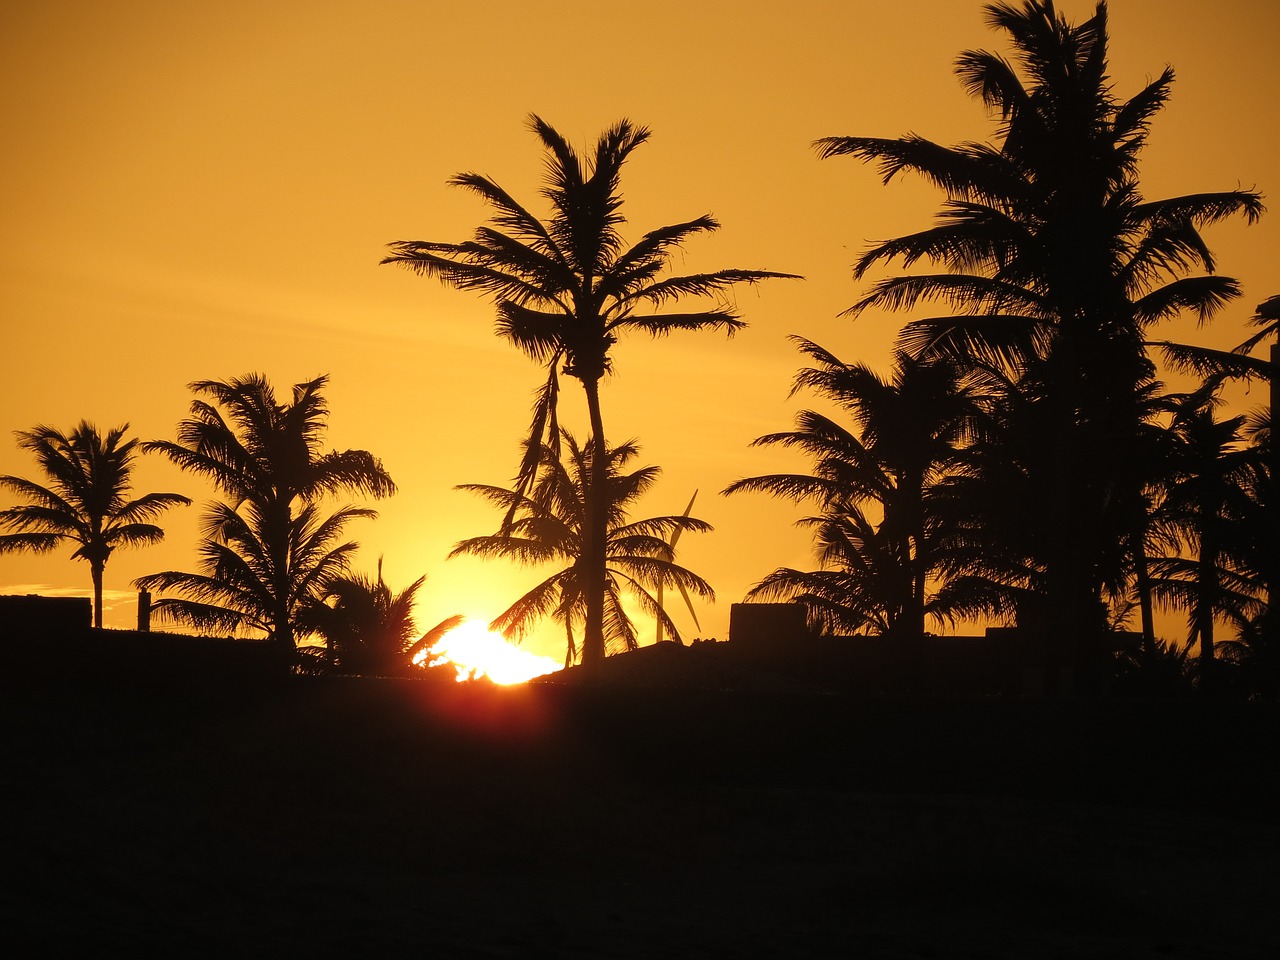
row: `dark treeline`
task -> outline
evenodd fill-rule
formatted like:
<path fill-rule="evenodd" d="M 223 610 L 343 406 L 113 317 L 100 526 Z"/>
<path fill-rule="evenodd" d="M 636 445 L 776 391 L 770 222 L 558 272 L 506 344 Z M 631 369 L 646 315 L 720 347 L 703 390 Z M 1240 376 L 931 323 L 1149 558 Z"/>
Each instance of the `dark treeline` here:
<path fill-rule="evenodd" d="M 1172 93 L 1172 69 L 1124 99 L 1108 79 L 1106 6 L 1073 25 L 1048 1 L 988 6 L 987 19 L 1006 39 L 1011 55 L 966 50 L 956 63 L 959 82 L 989 109 L 994 136 L 949 147 L 918 137 L 831 136 L 815 143 L 820 158 L 850 157 L 875 167 L 884 179 L 915 174 L 940 189 L 943 203 L 931 226 L 872 246 L 853 265 L 856 279 L 893 263 L 910 272 L 871 283 L 848 313 L 881 308 L 907 313 L 889 371 L 878 371 L 796 336 L 805 363 L 794 384 L 826 404 L 756 442 L 802 452 L 809 472 L 742 478 L 724 492 L 779 495 L 810 507 L 818 569 L 780 568 L 763 576 L 749 596 L 803 604 L 811 630 L 832 635 L 880 634 L 917 657 L 927 632 L 983 622 L 1014 628 L 1043 645 L 1051 662 L 1092 675 L 1160 676 L 1165 687 L 1274 696 L 1280 676 L 1275 591 L 1277 524 L 1270 408 L 1245 415 L 1224 411 L 1223 386 L 1236 377 L 1274 378 L 1274 363 L 1250 355 L 1277 332 L 1277 298 L 1264 302 L 1250 321 L 1259 329 L 1229 353 L 1153 340 L 1160 322 L 1185 313 L 1207 322 L 1243 295 L 1236 281 L 1219 274 L 1201 231 L 1223 220 L 1262 216 L 1261 194 L 1242 189 L 1152 200 L 1142 195 L 1138 162 L 1150 128 Z M 464 484 L 501 510 L 496 533 L 462 541 L 453 552 L 553 565 L 555 570 L 494 622 L 514 638 L 545 616 L 563 625 L 567 660 L 594 672 L 605 653 L 635 649 L 640 635 L 623 602 L 627 594 L 664 635 L 681 639 L 662 598 L 712 597 L 711 584 L 675 561 L 678 535 L 711 529 L 689 513 L 637 520 L 628 513 L 658 478 L 656 466 L 623 472 L 637 445 L 607 443 L 598 395 L 616 344 L 630 330 L 656 337 L 706 329 L 731 334 L 745 323 L 725 298 L 736 286 L 795 276 L 756 268 L 672 276 L 672 260 L 686 241 L 720 227 L 709 215 L 649 230 L 630 246 L 623 238 L 621 168 L 650 132 L 621 120 L 583 156 L 538 115 L 529 124 L 545 153 L 542 220 L 488 177 L 461 173 L 450 182 L 480 197 L 492 215 L 468 241 L 395 241 L 384 261 L 494 301 L 498 333 L 545 369 L 513 487 Z M 401 674 L 456 618 L 419 635 L 411 611 L 422 577 L 400 590 L 355 569 L 348 525 L 376 514 L 342 498 L 390 496 L 396 487 L 370 452 L 325 450 L 325 377 L 295 385 L 286 402 L 261 375 L 193 383 L 194 400 L 174 439 L 141 444 L 213 484 L 219 498 L 205 509 L 196 571 L 163 571 L 140 578 L 158 617 L 205 632 L 264 637 L 298 670 Z M 66 437 L 44 426 L 18 435 L 51 483 L 0 477 L 25 504 L 0 511 L 0 550 L 48 550 L 69 541 L 91 566 L 100 626 L 102 572 L 112 549 L 158 541 L 160 512 L 187 499 L 172 493 L 127 500 L 133 441 L 83 424 Z M 559 426 L 563 376 L 581 383 L 591 434 L 581 443 Z M 1187 635 L 1165 640 L 1155 634 L 1158 609 L 1184 612 Z M 1193 387 L 1174 390 L 1161 379 L 1170 372 L 1196 375 Z"/>
<path fill-rule="evenodd" d="M 1184 311 L 1206 322 L 1241 293 L 1235 280 L 1218 275 L 1200 229 L 1231 216 L 1255 220 L 1264 212 L 1259 193 L 1242 190 L 1151 200 L 1141 194 L 1138 161 L 1151 123 L 1170 95 L 1172 69 L 1125 101 L 1115 96 L 1107 74 L 1106 7 L 1076 26 L 1058 17 L 1051 3 L 989 6 L 988 21 L 1008 34 L 1014 59 L 979 50 L 962 53 L 956 69 L 962 85 L 988 107 L 998 128 L 996 141 L 947 147 L 920 138 L 832 137 L 817 142 L 821 157 L 850 156 L 876 165 L 885 179 L 912 173 L 941 188 L 946 199 L 931 228 L 874 245 L 854 265 L 857 277 L 886 262 L 925 270 L 878 281 L 848 312 L 877 308 L 930 313 L 903 326 L 892 371 L 886 377 L 801 339 L 800 348 L 814 362 L 797 376 L 795 387 L 833 402 L 852 423 L 848 426 L 812 410 L 799 415 L 794 431 L 765 435 L 757 442 L 797 448 L 811 458 L 813 473 L 739 480 L 728 491 L 760 490 L 810 503 L 822 567 L 817 571 L 777 570 L 754 588 L 755 597 L 797 599 L 823 628 L 895 634 L 907 646 L 932 624 L 982 617 L 1016 625 L 1046 642 L 1051 659 L 1100 671 L 1116 630 L 1138 609 L 1142 640 L 1128 651 L 1130 669 L 1183 660 L 1198 646 L 1197 681 L 1206 688 L 1223 679 L 1215 655 L 1222 647 L 1236 668 L 1231 680 L 1252 692 L 1275 693 L 1276 618 L 1269 611 L 1277 533 L 1268 412 L 1219 419 L 1222 383 L 1235 373 L 1270 372 L 1184 348 L 1174 359 L 1201 362 L 1203 385 L 1183 393 L 1166 388 L 1148 348 L 1153 327 Z M 1191 626 L 1185 644 L 1157 641 L 1152 612 L 1157 603 L 1185 611 Z M 1215 644 L 1215 622 L 1228 622 L 1235 632 L 1229 644 Z M 1275 330 L 1265 303 L 1252 322 Z"/>

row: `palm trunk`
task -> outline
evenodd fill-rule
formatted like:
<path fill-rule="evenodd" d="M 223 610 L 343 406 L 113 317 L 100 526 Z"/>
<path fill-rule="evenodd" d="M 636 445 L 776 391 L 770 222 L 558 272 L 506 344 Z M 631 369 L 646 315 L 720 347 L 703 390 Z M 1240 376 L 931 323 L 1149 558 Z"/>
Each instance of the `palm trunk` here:
<path fill-rule="evenodd" d="M 921 645 L 925 633 L 926 615 L 925 611 L 928 573 L 929 550 L 926 544 L 924 490 L 924 471 L 910 476 L 912 502 L 911 507 L 912 511 L 910 535 L 907 546 L 912 577 L 912 590 L 909 626 L 910 635 Z"/>
<path fill-rule="evenodd" d="M 565 623 L 566 637 L 566 655 L 564 667 L 567 669 L 573 666 L 576 653 L 576 648 L 573 635 L 572 622 L 571 618 L 566 617 Z"/>
<path fill-rule="evenodd" d="M 1060 485 L 1051 507 L 1056 513 L 1049 523 L 1050 539 L 1046 552 L 1046 584 L 1044 633 L 1048 656 L 1056 674 L 1058 692 L 1065 694 L 1089 694 L 1097 692 L 1102 676 L 1106 616 L 1092 559 L 1098 555 L 1099 534 L 1097 517 L 1102 511 L 1093 496 Z"/>
<path fill-rule="evenodd" d="M 1208 526 L 1216 521 L 1216 516 L 1211 517 L 1207 515 L 1203 518 L 1206 526 L 1202 533 L 1195 614 L 1196 625 L 1200 646 L 1199 656 L 1200 690 L 1203 695 L 1214 692 L 1215 649 L 1214 626 L 1214 608 L 1219 586 L 1217 573 L 1218 553 L 1215 536 Z"/>
<path fill-rule="evenodd" d="M 598 379 L 582 381 L 586 395 L 591 429 L 590 448 L 590 486 L 585 495 L 584 548 L 587 574 L 585 596 L 586 610 L 582 651 L 582 663 L 585 670 L 594 673 L 605 658 L 605 646 L 603 628 L 607 532 L 609 501 L 607 486 L 608 473 L 607 454 L 600 404 Z"/>
<path fill-rule="evenodd" d="M 272 638 L 278 648 L 280 658 L 292 664 L 296 652 L 293 634 L 292 624 L 287 602 L 277 602 L 275 614 L 275 627 Z"/>
<path fill-rule="evenodd" d="M 1142 533 L 1135 533 L 1133 539 L 1134 571 L 1140 609 L 1143 651 L 1154 650 L 1154 631 L 1153 600 L 1146 553 Z"/>
<path fill-rule="evenodd" d="M 1073 695 L 1078 689 L 1078 672 L 1082 659 L 1084 619 L 1081 608 L 1085 600 L 1083 569 L 1086 563 L 1085 543 L 1092 543 L 1092 526 L 1095 521 L 1094 506 L 1083 493 L 1085 478 L 1078 468 L 1077 453 L 1080 447 L 1076 427 L 1065 402 L 1057 400 L 1057 447 L 1051 460 L 1053 472 L 1049 482 L 1049 501 L 1045 506 L 1048 522 L 1045 548 L 1045 621 L 1041 624 L 1051 678 L 1052 693 Z"/>
<path fill-rule="evenodd" d="M 904 690 L 913 691 L 918 688 L 924 665 L 924 641 L 926 617 L 925 611 L 928 552 L 925 542 L 923 492 L 923 475 L 914 472 L 900 482 L 910 493 L 910 516 L 906 518 L 907 530 L 903 545 L 905 566 L 909 572 L 909 595 L 906 608 L 903 612 L 900 635 L 897 644 L 901 658 L 901 680 Z"/>
<path fill-rule="evenodd" d="M 1097 432 L 1099 420 L 1081 415 L 1104 404 L 1079 393 L 1074 381 L 1082 377 L 1081 348 L 1071 336 L 1064 335 L 1057 360 L 1060 381 L 1049 401 L 1054 448 L 1050 456 L 1049 502 L 1043 506 L 1048 513 L 1048 541 L 1045 557 L 1046 605 L 1045 640 L 1059 694 L 1096 693 L 1102 680 L 1102 646 L 1107 621 L 1101 598 L 1101 585 L 1095 566 L 1106 536 L 1102 526 L 1104 502 L 1098 477 L 1105 451 Z"/>
<path fill-rule="evenodd" d="M 103 625 L 103 613 L 102 606 L 104 563 L 95 559 L 91 564 L 91 576 L 94 596 L 93 603 L 93 622 L 95 628 L 101 629 Z"/>
<path fill-rule="evenodd" d="M 924 667 L 925 606 L 926 571 L 922 555 L 923 532 L 917 525 L 911 535 L 906 538 L 907 564 L 910 574 L 910 596 L 900 624 L 901 630 L 897 645 L 900 657 L 900 677 L 901 689 L 908 693 L 917 691 Z"/>
<path fill-rule="evenodd" d="M 296 663 L 296 650 L 292 619 L 291 592 L 291 566 L 290 559 L 293 521 L 291 504 L 274 503 L 264 508 L 269 514 L 265 522 L 272 528 L 271 542 L 273 546 L 273 583 L 275 594 L 272 605 L 273 630 L 270 639 L 276 646 L 281 663 L 291 667 Z"/>

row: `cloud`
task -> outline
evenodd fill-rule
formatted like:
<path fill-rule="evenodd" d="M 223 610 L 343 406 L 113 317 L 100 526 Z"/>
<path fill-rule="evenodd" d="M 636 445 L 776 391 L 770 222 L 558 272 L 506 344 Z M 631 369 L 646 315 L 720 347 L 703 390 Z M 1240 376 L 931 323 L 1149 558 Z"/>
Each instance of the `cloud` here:
<path fill-rule="evenodd" d="M 92 599 L 92 591 L 87 589 L 59 587 L 41 583 L 0 584 L 0 596 L 29 596 L 87 598 Z M 133 623 L 123 622 L 119 624 L 109 622 L 113 611 L 122 608 L 128 613 L 126 620 L 132 617 L 137 601 L 137 592 L 128 590 L 103 590 L 103 604 L 104 626 L 123 626 L 131 628 Z"/>

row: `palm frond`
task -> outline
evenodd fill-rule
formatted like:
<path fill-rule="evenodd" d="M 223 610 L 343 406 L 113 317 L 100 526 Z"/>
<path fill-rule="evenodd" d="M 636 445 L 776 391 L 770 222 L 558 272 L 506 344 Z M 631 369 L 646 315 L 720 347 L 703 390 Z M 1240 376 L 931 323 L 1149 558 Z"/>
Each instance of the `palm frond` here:
<path fill-rule="evenodd" d="M 1272 364 L 1262 359 L 1206 347 L 1162 341 L 1153 341 L 1147 345 L 1159 348 L 1166 361 L 1176 370 L 1205 378 L 1212 376 L 1226 376 L 1241 379 L 1266 378 L 1272 375 Z"/>
<path fill-rule="evenodd" d="M 934 274 L 887 278 L 874 284 L 871 291 L 846 311 L 844 315 L 855 316 L 874 306 L 896 311 L 913 309 L 920 300 L 940 300 L 976 314 L 986 314 L 1046 316 L 1052 312 L 1042 296 L 1024 287 L 997 279 L 976 275 Z"/>

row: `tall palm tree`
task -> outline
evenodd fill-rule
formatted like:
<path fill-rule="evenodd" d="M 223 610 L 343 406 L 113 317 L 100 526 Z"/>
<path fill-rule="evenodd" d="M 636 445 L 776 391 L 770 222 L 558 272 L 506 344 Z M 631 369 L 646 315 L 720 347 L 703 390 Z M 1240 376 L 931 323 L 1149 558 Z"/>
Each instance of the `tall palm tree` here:
<path fill-rule="evenodd" d="M 761 436 L 754 444 L 796 448 L 814 459 L 813 473 L 768 475 L 735 481 L 725 492 L 760 491 L 819 506 L 819 514 L 802 522 L 815 528 L 824 570 L 807 574 L 785 568 L 770 575 L 753 589 L 753 596 L 793 596 L 806 602 L 812 617 L 830 629 L 848 630 L 862 626 L 910 639 L 923 637 L 927 612 L 943 613 L 939 600 L 959 596 L 953 593 L 929 599 L 929 583 L 944 563 L 943 536 L 930 498 L 946 476 L 956 473 L 983 410 L 976 382 L 945 358 L 917 359 L 898 351 L 892 376 L 885 379 L 864 364 L 846 364 L 810 340 L 791 338 L 817 365 L 800 370 L 792 392 L 807 388 L 838 405 L 853 420 L 853 430 L 812 409 L 799 413 L 795 430 Z"/>
<path fill-rule="evenodd" d="M 886 261 L 938 264 L 943 271 L 881 279 L 852 309 L 912 309 L 923 302 L 940 302 L 952 315 L 913 320 L 903 331 L 901 344 L 912 353 L 945 353 L 974 363 L 1003 368 L 1025 399 L 1018 412 L 1032 419 L 1022 435 L 1041 438 L 1044 449 L 1026 458 L 1038 466 L 1042 528 L 1037 535 L 1047 609 L 1041 621 L 1055 643 L 1071 643 L 1106 628 L 1099 591 L 1113 574 L 1106 559 L 1125 532 L 1112 529 L 1109 505 L 1119 492 L 1115 465 L 1140 428 L 1142 390 L 1154 371 L 1142 345 L 1147 327 L 1184 310 L 1206 320 L 1240 291 L 1234 280 L 1212 275 L 1215 264 L 1199 230 L 1235 214 L 1254 221 L 1264 210 L 1258 193 L 1240 190 L 1149 201 L 1140 194 L 1137 162 L 1152 120 L 1168 99 L 1174 73 L 1169 69 L 1128 101 L 1115 98 L 1107 74 L 1107 4 L 1076 26 L 1059 17 L 1052 0 L 987 5 L 987 22 L 1007 33 L 1016 53 L 1016 65 L 999 54 L 978 50 L 962 53 L 956 69 L 963 85 L 990 109 L 999 123 L 999 142 L 943 146 L 914 135 L 895 139 L 840 137 L 817 141 L 821 157 L 848 155 L 878 164 L 886 181 L 903 172 L 917 173 L 946 191 L 947 201 L 932 228 L 875 245 L 856 262 L 857 277 Z"/>
<path fill-rule="evenodd" d="M 548 154 L 542 195 L 552 208 L 548 219 L 540 220 L 491 179 L 474 173 L 457 174 L 449 183 L 476 193 L 494 212 L 467 242 L 397 241 L 384 259 L 463 290 L 476 290 L 496 301 L 498 333 L 547 368 L 547 379 L 539 393 L 525 455 L 517 476 L 517 492 L 531 490 L 544 446 L 558 443 L 556 411 L 560 371 L 580 381 L 584 390 L 591 433 L 588 445 L 594 489 L 602 494 L 588 502 L 583 539 L 586 613 L 583 662 L 591 667 L 605 655 L 606 573 L 609 505 L 604 498 L 610 461 L 598 395 L 600 380 L 612 369 L 611 349 L 621 334 L 634 330 L 656 337 L 684 330 L 716 329 L 731 334 L 745 324 L 727 304 L 686 312 L 654 312 L 685 297 L 721 296 L 735 285 L 790 275 L 757 270 L 730 269 L 684 276 L 666 276 L 673 254 L 691 237 L 720 227 L 710 215 L 649 231 L 629 248 L 622 238 L 620 172 L 630 153 L 649 139 L 649 130 L 623 119 L 600 135 L 591 157 L 581 157 L 555 129 L 534 114 L 528 123 Z"/>
<path fill-rule="evenodd" d="M 26 550 L 42 554 L 66 543 L 75 544 L 74 558 L 89 562 L 93 591 L 94 627 L 102 628 L 102 599 L 104 566 L 117 547 L 152 545 L 162 540 L 165 533 L 154 522 L 168 507 L 191 504 L 189 499 L 176 493 L 152 493 L 127 501 L 138 440 L 125 437 L 128 424 L 109 430 L 104 436 L 88 421 L 81 421 L 68 435 L 44 425 L 16 433 L 20 447 L 32 453 L 49 481 L 48 487 L 16 476 L 0 476 L 0 485 L 28 502 L 0 511 L 0 526 L 15 531 L 0 535 L 0 553 Z"/>
<path fill-rule="evenodd" d="M 539 474 L 530 492 L 471 483 L 458 487 L 477 494 L 503 509 L 513 520 L 496 534 L 468 539 L 457 544 L 449 556 L 464 554 L 512 559 L 527 564 L 568 563 L 522 596 L 492 622 L 492 628 L 519 638 L 540 618 L 551 615 L 563 625 L 566 635 L 566 666 L 572 665 L 579 652 L 574 632 L 586 623 L 590 571 L 583 546 L 594 480 L 591 459 L 567 431 L 562 431 L 562 443 L 557 450 L 542 444 Z M 636 628 L 623 607 L 623 591 L 630 593 L 645 614 L 654 618 L 667 634 L 679 640 L 679 631 L 655 595 L 658 586 L 676 587 L 682 594 L 713 598 L 713 591 L 705 580 L 674 562 L 673 534 L 683 531 L 706 532 L 711 525 L 688 515 L 655 517 L 637 521 L 627 520 L 627 509 L 653 485 L 661 470 L 653 466 L 622 472 L 639 451 L 632 442 L 610 449 L 606 482 L 607 519 L 604 629 L 606 640 L 617 648 L 629 650 L 638 647 Z M 560 456 L 567 451 L 567 464 Z"/>
<path fill-rule="evenodd" d="M 152 441 L 146 449 L 159 451 L 183 468 L 209 479 L 227 500 L 210 504 L 205 519 L 205 536 L 199 548 L 202 573 L 167 571 L 138 579 L 143 589 L 173 590 L 186 596 L 160 599 L 153 607 L 158 614 L 196 627 L 264 632 L 291 661 L 295 656 L 298 616 L 337 577 L 345 574 L 355 543 L 339 541 L 349 521 L 377 516 L 371 509 L 345 505 L 327 514 L 320 505 L 325 496 L 343 492 L 385 497 L 396 490 L 380 461 L 364 450 L 323 451 L 323 436 L 329 407 L 322 394 L 326 376 L 294 385 L 290 403 L 279 402 L 270 383 L 260 374 L 223 381 L 200 381 L 190 385 L 195 395 L 188 418 L 178 424 L 178 441 Z"/>

